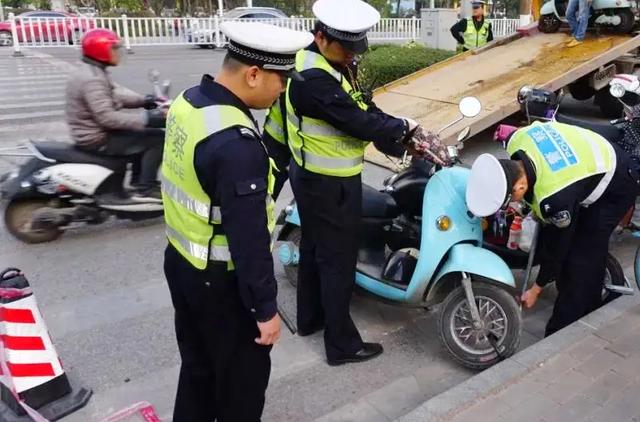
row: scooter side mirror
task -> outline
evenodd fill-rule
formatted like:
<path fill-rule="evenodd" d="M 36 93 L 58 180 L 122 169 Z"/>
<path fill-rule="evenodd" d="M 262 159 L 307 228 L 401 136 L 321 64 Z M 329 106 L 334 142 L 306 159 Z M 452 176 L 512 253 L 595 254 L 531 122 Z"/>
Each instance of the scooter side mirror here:
<path fill-rule="evenodd" d="M 479 115 L 482 110 L 482 105 L 478 98 L 474 97 L 465 97 L 460 101 L 459 106 L 460 113 L 467 118 L 473 118 Z"/>
<path fill-rule="evenodd" d="M 625 95 L 626 91 L 624 87 L 620 84 L 616 83 L 612 83 L 610 87 L 609 91 L 612 96 L 616 98 L 621 98 Z"/>
<path fill-rule="evenodd" d="M 168 97 L 170 90 L 171 86 L 171 82 L 169 80 L 165 80 L 162 85 L 162 89 L 161 89 L 163 96 Z"/>
<path fill-rule="evenodd" d="M 463 130 L 458 133 L 457 137 L 457 141 L 460 143 L 461 143 L 466 140 L 469 137 L 470 133 L 470 127 L 465 127 Z"/>
<path fill-rule="evenodd" d="M 153 69 L 149 71 L 148 75 L 150 82 L 155 83 L 159 82 L 160 77 L 160 73 L 157 69 Z"/>

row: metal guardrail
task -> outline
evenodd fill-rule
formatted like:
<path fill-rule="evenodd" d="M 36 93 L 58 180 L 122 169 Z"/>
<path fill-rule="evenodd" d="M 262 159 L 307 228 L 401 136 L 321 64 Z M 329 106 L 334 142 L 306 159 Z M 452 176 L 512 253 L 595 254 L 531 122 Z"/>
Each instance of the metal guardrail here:
<path fill-rule="evenodd" d="M 107 28 L 113 30 L 123 39 L 124 47 L 128 50 L 136 46 L 163 45 L 191 45 L 223 47 L 227 44 L 227 39 L 219 29 L 222 22 L 235 19 L 227 19 L 216 16 L 205 18 L 143 18 L 122 16 L 109 18 L 103 17 L 39 18 L 27 18 L 15 17 L 10 13 L 9 18 L 11 25 L 11 43 L 15 54 L 20 54 L 20 48 L 65 47 L 78 45 L 85 32 L 97 28 Z M 421 33 L 421 19 L 413 18 L 385 18 L 369 31 L 369 40 L 376 43 L 420 40 Z M 315 20 L 311 18 L 293 18 L 253 19 L 241 19 L 245 21 L 261 22 L 298 30 L 308 31 L 313 28 Z M 492 19 L 494 36 L 499 37 L 515 32 L 519 21 L 515 19 Z"/>

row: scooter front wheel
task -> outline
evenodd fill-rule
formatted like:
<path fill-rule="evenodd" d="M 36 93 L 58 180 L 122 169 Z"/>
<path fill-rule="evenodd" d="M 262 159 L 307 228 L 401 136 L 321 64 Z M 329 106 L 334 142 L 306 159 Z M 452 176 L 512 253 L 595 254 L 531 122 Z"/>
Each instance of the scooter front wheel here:
<path fill-rule="evenodd" d="M 477 370 L 485 369 L 514 354 L 517 350 L 519 345 L 522 327 L 522 320 L 519 307 L 513 296 L 503 289 L 497 286 L 485 283 L 473 283 L 473 291 L 480 318 L 480 324 L 474 324 L 469 305 L 462 286 L 458 287 L 449 294 L 441 306 L 438 321 L 439 336 L 447 352 L 452 359 L 466 367 Z"/>

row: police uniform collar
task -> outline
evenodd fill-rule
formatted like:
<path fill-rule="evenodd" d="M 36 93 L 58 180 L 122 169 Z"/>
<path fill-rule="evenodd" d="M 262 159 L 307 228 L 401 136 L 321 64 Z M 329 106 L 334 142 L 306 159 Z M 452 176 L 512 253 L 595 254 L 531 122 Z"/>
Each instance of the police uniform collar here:
<path fill-rule="evenodd" d="M 243 102 L 242 100 L 226 87 L 216 82 L 211 75 L 205 74 L 202 78 L 199 88 L 200 93 L 204 95 L 212 101 L 212 104 L 229 105 L 233 106 L 241 110 L 249 117 L 254 120 L 250 110 Z"/>

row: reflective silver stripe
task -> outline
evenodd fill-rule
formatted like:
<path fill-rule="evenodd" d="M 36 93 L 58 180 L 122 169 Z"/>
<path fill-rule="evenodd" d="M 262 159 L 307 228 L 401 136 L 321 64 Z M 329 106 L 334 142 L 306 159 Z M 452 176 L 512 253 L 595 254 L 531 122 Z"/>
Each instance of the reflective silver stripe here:
<path fill-rule="evenodd" d="M 208 220 L 210 216 L 210 206 L 207 204 L 193 198 L 188 194 L 161 174 L 161 181 L 162 191 L 170 198 L 192 212 Z"/>
<path fill-rule="evenodd" d="M 344 132 L 339 130 L 328 124 L 319 124 L 303 119 L 301 126 L 298 116 L 293 113 L 289 112 L 287 114 L 287 119 L 291 121 L 293 125 L 299 128 L 303 134 L 312 136 L 335 137 L 350 137 Z"/>
<path fill-rule="evenodd" d="M 227 246 L 222 246 L 212 245 L 209 247 L 192 242 L 183 237 L 183 236 L 174 229 L 168 225 L 166 225 L 166 235 L 176 241 L 192 256 L 203 261 L 209 260 L 218 261 L 231 261 L 231 255 Z"/>
<path fill-rule="evenodd" d="M 296 148 L 292 148 L 292 152 L 299 160 L 320 168 L 340 170 L 343 169 L 349 169 L 362 164 L 364 158 L 363 156 L 352 158 L 326 157 L 320 156 L 305 150 L 304 153 L 304 161 L 303 159 L 300 150 Z"/>
<path fill-rule="evenodd" d="M 237 124 L 227 125 L 223 125 L 223 113 L 225 109 L 234 108 L 231 106 L 225 106 L 216 105 L 212 106 L 208 106 L 202 109 L 205 126 L 208 134 L 214 134 L 231 126 L 235 126 Z M 258 133 L 259 133 L 255 127 L 254 122 L 241 112 L 238 110 L 239 115 L 241 114 L 245 120 L 245 126 L 254 129 Z"/>
<path fill-rule="evenodd" d="M 596 187 L 592 192 L 585 200 L 581 202 L 582 206 L 586 207 L 597 201 L 604 193 L 614 176 L 617 165 L 617 159 L 614 148 L 608 141 L 604 143 L 609 151 L 612 166 L 604 175 Z M 596 159 L 596 164 L 599 170 L 602 171 L 606 170 L 606 165 L 598 144 L 597 140 L 594 139 L 592 134 L 587 131 L 583 131 L 585 137 L 588 141 Z"/>
<path fill-rule="evenodd" d="M 265 131 L 270 130 L 277 136 L 279 136 L 281 139 L 284 138 L 284 131 L 281 125 L 280 125 L 273 121 L 273 119 L 267 118 L 267 120 L 265 124 Z"/>
<path fill-rule="evenodd" d="M 325 70 L 339 82 L 343 81 L 342 80 L 342 74 L 334 69 L 330 67 L 327 61 L 328 69 L 322 68 L 316 66 L 316 60 L 326 60 L 324 57 L 316 53 L 309 51 L 304 51 L 305 57 L 303 65 L 302 71 L 316 68 L 318 69 Z"/>

